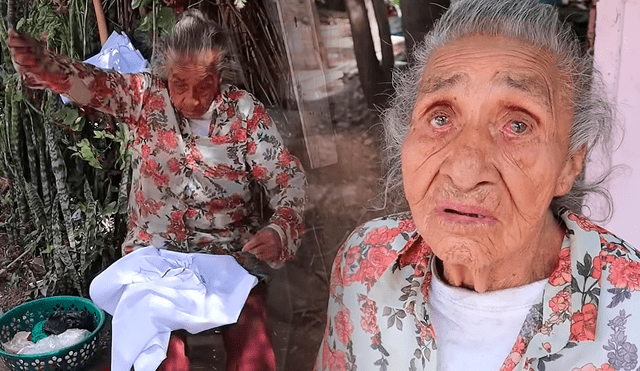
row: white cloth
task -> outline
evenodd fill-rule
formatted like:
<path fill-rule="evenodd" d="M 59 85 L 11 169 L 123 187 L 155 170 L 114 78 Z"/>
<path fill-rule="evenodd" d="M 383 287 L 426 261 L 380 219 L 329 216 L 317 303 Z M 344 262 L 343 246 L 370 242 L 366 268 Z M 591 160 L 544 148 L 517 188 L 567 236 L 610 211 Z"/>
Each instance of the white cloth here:
<path fill-rule="evenodd" d="M 431 320 L 435 331 L 438 350 L 438 371 L 457 371 L 461 370 L 494 371 L 499 369 L 509 354 L 527 315 L 534 304 L 540 302 L 547 279 L 519 287 L 482 293 L 450 286 L 434 273 L 429 291 L 428 308 Z"/>
<path fill-rule="evenodd" d="M 138 50 L 132 44 L 125 33 L 120 34 L 114 30 L 102 47 L 100 52 L 84 61 L 85 62 L 100 68 L 108 70 L 114 70 L 121 73 L 137 73 L 142 71 L 148 66 L 147 62 Z M 70 102 L 68 98 L 61 96 L 63 102 L 67 104 Z"/>
<path fill-rule="evenodd" d="M 133 365 L 136 371 L 155 371 L 165 357 L 171 331 L 182 329 L 194 333 L 236 322 L 250 291 L 257 283 L 257 278 L 251 275 L 230 256 L 190 253 L 179 253 L 151 247 L 144 247 L 124 256 L 94 279 L 90 287 L 90 296 L 97 305 L 113 316 L 112 327 L 112 371 L 129 371 Z"/>

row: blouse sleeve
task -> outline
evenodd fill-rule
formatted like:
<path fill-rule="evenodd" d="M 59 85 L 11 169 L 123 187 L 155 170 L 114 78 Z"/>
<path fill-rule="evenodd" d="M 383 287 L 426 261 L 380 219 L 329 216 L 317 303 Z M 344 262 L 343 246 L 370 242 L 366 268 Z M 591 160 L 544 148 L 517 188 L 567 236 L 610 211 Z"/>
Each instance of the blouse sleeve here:
<path fill-rule="evenodd" d="M 21 72 L 21 76 L 25 85 L 34 89 L 48 89 L 68 97 L 74 104 L 84 107 L 88 107 L 115 116 L 124 123 L 131 124 L 141 116 L 143 99 L 146 87 L 150 85 L 151 78 L 150 74 L 123 74 L 116 72 L 107 72 L 91 65 L 73 60 L 66 56 L 55 53 L 43 47 L 44 51 L 43 62 L 37 66 Z"/>
<path fill-rule="evenodd" d="M 356 288 L 345 281 L 343 276 L 349 265 L 346 256 L 357 237 L 353 232 L 352 234 L 337 252 L 333 265 L 331 273 L 325 332 L 317 356 L 314 371 L 328 371 L 342 369 L 347 370 L 348 360 L 354 361 L 353 356 L 353 346 L 352 337 L 357 329 L 358 317 L 359 312 L 355 309 L 354 313 L 345 303 L 351 302 L 358 294 Z"/>
<path fill-rule="evenodd" d="M 267 227 L 275 229 L 281 237 L 283 247 L 278 260 L 270 263 L 276 267 L 293 258 L 300 243 L 304 228 L 303 216 L 305 204 L 305 193 L 306 177 L 299 160 L 289 152 L 282 142 L 281 136 L 262 104 L 253 98 L 254 108 L 252 113 L 247 120 L 247 152 L 246 159 L 251 171 L 252 176 L 264 189 L 269 200 L 270 207 L 275 211 Z"/>

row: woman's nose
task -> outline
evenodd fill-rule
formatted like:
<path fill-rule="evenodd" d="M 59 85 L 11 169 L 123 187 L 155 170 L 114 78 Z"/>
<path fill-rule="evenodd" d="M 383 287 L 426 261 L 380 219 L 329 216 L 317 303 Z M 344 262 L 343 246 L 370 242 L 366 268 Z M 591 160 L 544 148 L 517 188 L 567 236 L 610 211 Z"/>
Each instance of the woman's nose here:
<path fill-rule="evenodd" d="M 200 104 L 199 98 L 197 94 L 193 88 L 189 93 L 185 101 L 190 108 L 197 108 Z"/>
<path fill-rule="evenodd" d="M 449 177 L 454 186 L 464 192 L 468 192 L 481 185 L 494 183 L 499 181 L 500 175 L 494 164 L 493 159 L 495 158 L 494 153 L 497 149 L 496 145 L 488 131 L 475 129 L 463 129 L 457 137 L 449 144 L 450 150 L 440 170 L 441 173 Z"/>

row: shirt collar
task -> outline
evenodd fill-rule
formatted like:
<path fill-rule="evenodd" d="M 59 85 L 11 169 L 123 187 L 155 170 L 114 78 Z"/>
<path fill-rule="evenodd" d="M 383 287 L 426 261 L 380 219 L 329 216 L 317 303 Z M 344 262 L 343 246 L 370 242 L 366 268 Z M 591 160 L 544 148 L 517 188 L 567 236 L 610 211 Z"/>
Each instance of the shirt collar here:
<path fill-rule="evenodd" d="M 559 259 L 559 263 L 547 282 L 539 305 L 534 306 L 521 331 L 522 340 L 530 344 L 527 350 L 527 357 L 544 357 L 557 352 L 566 347 L 569 341 L 586 341 L 571 335 L 571 328 L 575 321 L 575 313 L 584 314 L 585 310 L 596 310 L 599 299 L 599 290 L 592 291 L 585 301 L 580 285 L 585 279 L 580 272 L 584 270 L 585 261 L 590 260 L 585 256 L 596 257 L 600 251 L 600 234 L 608 231 L 596 226 L 584 217 L 569 211 L 562 213 L 560 218 L 566 228 L 566 233 Z M 428 289 L 418 290 L 415 300 L 416 315 L 422 319 L 428 320 L 428 313 L 423 313 L 417 308 L 426 308 L 421 304 L 428 299 L 428 290 L 432 274 L 434 254 L 417 231 L 414 231 L 400 251 L 395 262 L 391 264 L 374 287 L 371 293 L 379 305 L 398 306 L 396 295 L 388 295 L 392 292 L 400 292 L 410 278 L 420 277 L 419 287 Z M 566 296 L 563 292 L 569 293 L 570 309 L 558 314 L 557 307 L 551 305 L 552 301 Z M 575 280 L 579 281 L 577 285 L 571 282 Z M 601 284 L 595 283 L 598 288 Z"/>

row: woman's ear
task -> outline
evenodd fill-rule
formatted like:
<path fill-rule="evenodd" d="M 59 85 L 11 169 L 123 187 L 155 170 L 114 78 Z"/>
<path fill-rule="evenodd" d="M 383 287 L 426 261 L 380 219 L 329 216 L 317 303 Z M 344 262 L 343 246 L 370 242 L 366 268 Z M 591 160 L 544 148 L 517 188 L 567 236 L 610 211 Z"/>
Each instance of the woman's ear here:
<path fill-rule="evenodd" d="M 569 158 L 567 159 L 559 177 L 558 178 L 555 191 L 555 196 L 560 197 L 566 195 L 571 189 L 577 176 L 582 172 L 587 151 L 586 144 L 574 153 L 569 155 Z"/>

